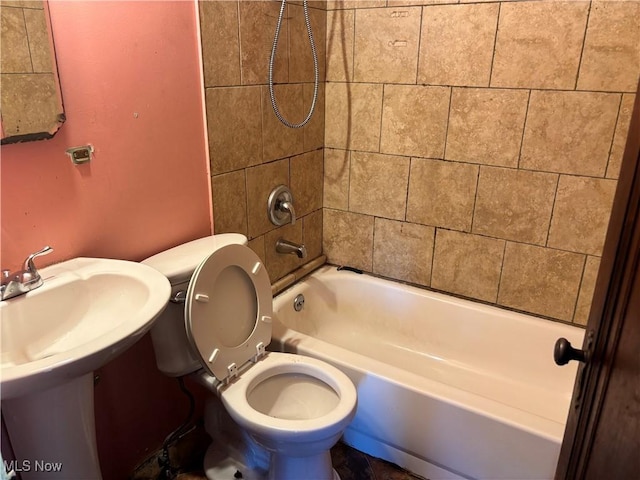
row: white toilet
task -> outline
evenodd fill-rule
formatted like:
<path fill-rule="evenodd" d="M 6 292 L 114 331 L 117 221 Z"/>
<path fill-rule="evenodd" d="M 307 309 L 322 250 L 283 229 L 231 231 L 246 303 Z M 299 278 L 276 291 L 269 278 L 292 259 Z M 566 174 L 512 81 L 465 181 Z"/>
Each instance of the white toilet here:
<path fill-rule="evenodd" d="M 218 395 L 229 415 L 259 445 L 271 453 L 267 477 L 273 480 L 306 479 L 328 480 L 340 478 L 332 468 L 329 450 L 338 440 L 355 414 L 357 398 L 355 387 L 346 375 L 327 363 L 306 356 L 264 351 L 271 339 L 272 297 L 269 275 L 259 257 L 248 247 L 246 237 L 238 234 L 220 234 L 187 243 L 150 257 L 144 263 L 162 272 L 172 283 L 172 301 L 151 330 L 158 368 L 167 375 L 180 376 L 196 372 L 201 382 Z"/>

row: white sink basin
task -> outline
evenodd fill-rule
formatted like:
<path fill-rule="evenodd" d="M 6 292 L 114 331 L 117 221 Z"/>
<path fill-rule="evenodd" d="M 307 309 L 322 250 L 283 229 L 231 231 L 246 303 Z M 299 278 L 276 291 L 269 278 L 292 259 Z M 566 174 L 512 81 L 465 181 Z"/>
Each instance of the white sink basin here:
<path fill-rule="evenodd" d="M 1 352 L 0 393 L 3 400 L 29 394 L 58 385 L 99 368 L 138 340 L 151 326 L 153 322 L 166 306 L 170 293 L 170 284 L 164 276 L 155 270 L 142 264 L 120 260 L 89 258 L 77 258 L 39 270 L 45 285 L 24 295 L 0 302 Z"/>

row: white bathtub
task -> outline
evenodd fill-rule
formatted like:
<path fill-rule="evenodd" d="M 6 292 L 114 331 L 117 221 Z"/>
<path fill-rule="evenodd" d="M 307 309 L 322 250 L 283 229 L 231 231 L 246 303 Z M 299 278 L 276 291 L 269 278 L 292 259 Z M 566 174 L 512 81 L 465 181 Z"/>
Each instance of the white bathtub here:
<path fill-rule="evenodd" d="M 393 462 L 430 479 L 455 478 L 526 480 L 550 479 L 554 475 L 576 372 L 576 362 L 562 368 L 553 363 L 553 347 L 557 338 L 564 336 L 574 345 L 582 345 L 583 330 L 578 328 L 484 305 L 369 276 L 325 266 L 276 297 L 273 339 L 270 349 L 298 353 L 322 359 L 344 371 L 358 388 L 358 413 L 343 437 L 345 441 L 359 450 Z M 304 307 L 299 313 L 293 309 L 294 298 L 299 294 L 305 295 Z"/>

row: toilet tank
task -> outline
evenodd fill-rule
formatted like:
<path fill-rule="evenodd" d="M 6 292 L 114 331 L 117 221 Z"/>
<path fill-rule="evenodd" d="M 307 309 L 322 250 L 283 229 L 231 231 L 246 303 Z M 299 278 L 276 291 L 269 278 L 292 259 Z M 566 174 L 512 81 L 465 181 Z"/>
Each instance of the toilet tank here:
<path fill-rule="evenodd" d="M 247 245 L 248 241 L 244 235 L 229 233 L 210 236 L 186 243 L 157 254 L 141 262 L 157 270 L 167 277 L 171 284 L 171 300 L 162 314 L 155 322 L 150 331 L 157 363 L 159 370 L 169 376 L 182 376 L 202 368 L 197 355 L 193 352 L 185 332 L 185 304 L 173 301 L 176 297 L 184 299 L 191 278 L 197 266 L 207 257 L 215 251 L 224 246 L 231 244 L 238 244 Z"/>

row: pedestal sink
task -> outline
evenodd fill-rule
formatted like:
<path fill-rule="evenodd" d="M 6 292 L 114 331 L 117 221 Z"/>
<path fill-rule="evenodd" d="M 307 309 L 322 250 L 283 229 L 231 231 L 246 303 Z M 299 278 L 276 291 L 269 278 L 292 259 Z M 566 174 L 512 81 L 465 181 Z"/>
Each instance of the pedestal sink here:
<path fill-rule="evenodd" d="M 162 274 L 142 264 L 112 259 L 78 258 L 39 270 L 45 285 L 24 295 L 0 302 L 1 353 L 0 390 L 2 413 L 16 458 L 12 466 L 26 480 L 41 478 L 99 480 L 101 476 L 96 447 L 93 405 L 93 372 L 132 345 L 147 331 L 166 305 L 170 294 L 170 284 Z"/>

